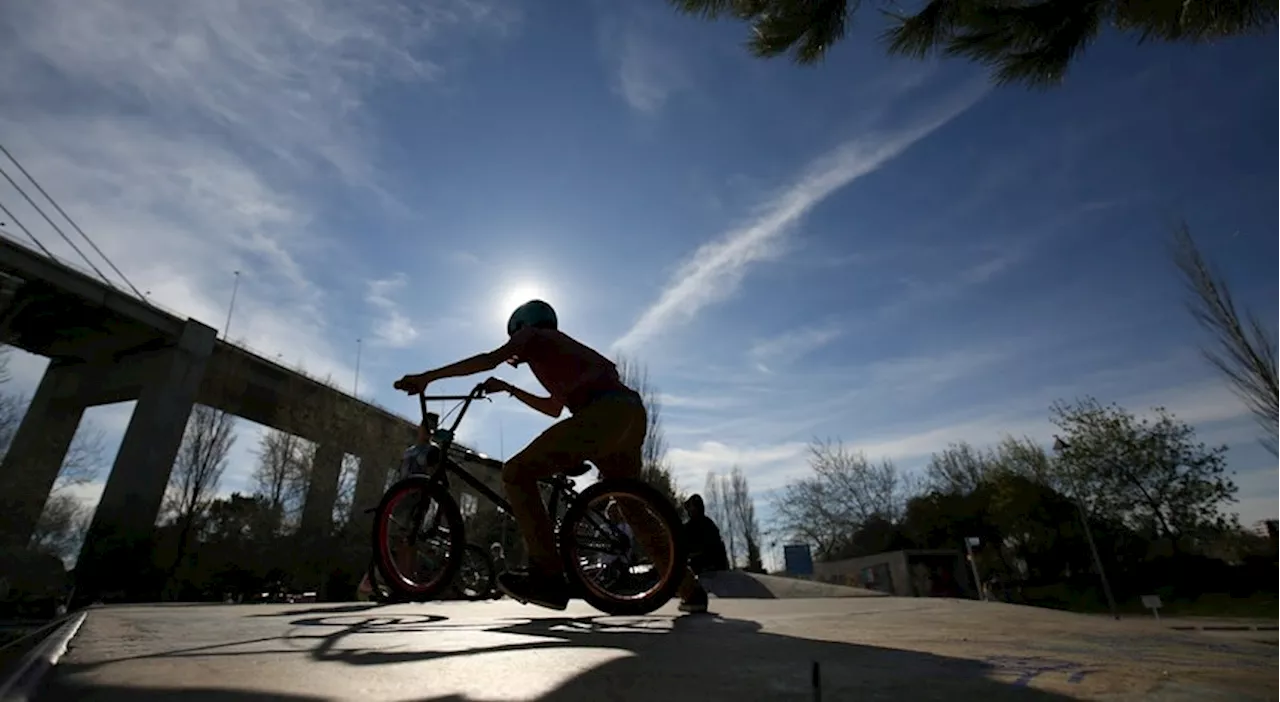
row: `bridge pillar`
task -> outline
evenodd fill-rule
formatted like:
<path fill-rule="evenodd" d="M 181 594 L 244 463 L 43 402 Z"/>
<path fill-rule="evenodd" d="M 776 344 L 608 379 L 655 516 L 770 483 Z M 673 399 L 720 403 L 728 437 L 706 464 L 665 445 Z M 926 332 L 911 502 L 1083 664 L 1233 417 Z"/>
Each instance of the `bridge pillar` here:
<path fill-rule="evenodd" d="M 216 330 L 189 319 L 175 345 L 159 356 L 146 377 L 76 567 L 77 596 L 91 596 L 121 591 L 131 599 L 150 594 L 151 550 L 155 523 L 192 407 L 216 339 Z"/>
<path fill-rule="evenodd" d="M 372 526 L 372 514 L 365 514 L 365 510 L 377 507 L 385 488 L 389 472 L 394 468 L 386 459 L 380 460 L 378 456 L 367 455 L 361 457 L 353 498 L 351 521 L 353 530 L 362 535 L 368 534 Z"/>
<path fill-rule="evenodd" d="M 343 450 L 332 443 L 321 443 L 316 446 L 311 465 L 311 472 L 300 520 L 299 533 L 306 538 L 322 538 L 330 535 L 333 525 L 333 513 L 344 454 Z"/>
<path fill-rule="evenodd" d="M 85 406 L 74 392 L 80 380 L 77 367 L 51 362 L 45 372 L 28 409 L 12 438 L 0 466 L 0 545 L 21 550 L 28 546 L 83 415 Z"/>

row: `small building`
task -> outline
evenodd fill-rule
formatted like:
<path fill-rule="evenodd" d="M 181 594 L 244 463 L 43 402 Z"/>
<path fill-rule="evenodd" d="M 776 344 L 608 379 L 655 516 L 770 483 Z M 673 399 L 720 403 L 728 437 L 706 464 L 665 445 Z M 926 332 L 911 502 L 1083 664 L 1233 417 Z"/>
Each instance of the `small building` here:
<path fill-rule="evenodd" d="M 929 597 L 978 598 L 978 592 L 970 579 L 970 574 L 963 555 L 957 550 L 938 549 L 934 550 L 901 550 L 836 561 L 814 563 L 813 580 L 873 590 L 904 597 Z"/>

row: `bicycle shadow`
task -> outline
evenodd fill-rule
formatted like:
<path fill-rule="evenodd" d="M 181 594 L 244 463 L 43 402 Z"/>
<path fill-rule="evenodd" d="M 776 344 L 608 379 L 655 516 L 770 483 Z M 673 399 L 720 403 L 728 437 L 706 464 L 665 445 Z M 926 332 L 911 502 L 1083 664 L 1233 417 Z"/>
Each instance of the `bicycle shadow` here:
<path fill-rule="evenodd" d="M 357 613 L 375 610 L 381 608 L 391 606 L 391 603 L 381 603 L 372 602 L 368 603 L 344 604 L 329 606 L 322 606 L 303 609 L 288 609 L 277 612 L 267 612 L 247 615 L 254 618 L 277 618 L 293 616 L 304 614 L 334 614 Z"/>
<path fill-rule="evenodd" d="M 769 699 L 838 700 L 869 697 L 1032 702 L 1057 702 L 1075 698 L 1029 687 L 1026 679 L 995 680 L 996 668 L 983 662 L 920 652 L 796 637 L 763 631 L 759 622 L 708 615 L 674 617 L 555 617 L 523 619 L 485 626 L 442 621 L 415 623 L 411 627 L 415 632 L 470 629 L 501 635 L 501 640 L 522 635 L 530 640 L 450 651 L 381 650 L 343 645 L 348 637 L 379 632 L 379 625 L 362 622 L 319 637 L 310 655 L 316 662 L 376 666 L 437 661 L 474 655 L 571 648 L 624 650 L 632 655 L 586 668 L 535 699 L 547 702 L 575 702 L 579 700 L 701 700 L 709 698 L 743 700 Z M 290 623 L 299 627 L 333 625 L 320 619 L 301 619 Z M 420 697 L 414 702 L 445 702 L 459 697 Z"/>
<path fill-rule="evenodd" d="M 211 702 L 242 702 L 253 699 L 280 702 L 309 702 L 323 697 L 250 691 L 255 687 L 279 688 L 305 667 L 276 667 L 280 654 L 301 655 L 317 666 L 392 667 L 403 682 L 397 697 L 406 702 L 473 702 L 501 699 L 514 685 L 526 691 L 516 698 L 551 702 L 653 700 L 816 700 L 813 671 L 818 664 L 820 699 L 938 699 L 992 702 L 1059 702 L 1074 698 L 1034 688 L 987 663 L 921 652 L 804 638 L 767 631 L 756 621 L 710 615 L 629 617 L 534 617 L 514 619 L 451 619 L 435 614 L 388 613 L 363 615 L 341 606 L 288 612 L 307 615 L 292 620 L 285 635 L 165 650 L 139 656 L 65 666 L 40 696 L 41 702 L 63 700 L 154 700 L 182 698 Z M 95 676 L 76 674 L 115 662 L 143 658 L 166 660 L 198 659 L 201 666 L 214 666 L 223 657 L 235 657 L 235 668 L 256 668 L 265 679 L 226 682 L 222 687 L 160 689 L 93 681 Z M 464 688 L 472 695 L 414 695 L 415 687 L 426 693 L 435 678 L 433 662 L 445 662 L 439 670 L 453 669 L 470 655 L 531 652 L 532 656 L 504 664 L 491 689 L 473 674 Z M 421 650 L 443 639 L 462 643 L 453 650 Z M 324 699 L 345 698 L 341 690 L 332 690 Z M 597 664 L 610 651 L 624 654 Z M 547 671 L 564 673 L 558 680 L 547 677 Z M 469 663 L 488 671 L 487 664 Z"/>

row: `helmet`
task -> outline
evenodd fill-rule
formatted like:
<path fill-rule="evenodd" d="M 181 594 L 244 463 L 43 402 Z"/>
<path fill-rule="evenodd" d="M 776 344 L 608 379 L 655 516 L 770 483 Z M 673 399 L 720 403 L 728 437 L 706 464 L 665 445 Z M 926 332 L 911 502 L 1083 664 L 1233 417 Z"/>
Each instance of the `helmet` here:
<path fill-rule="evenodd" d="M 555 330 L 558 326 L 557 316 L 553 308 L 547 303 L 541 300 L 532 300 L 520 306 L 512 313 L 507 325 L 507 331 L 509 336 L 513 335 L 522 328 L 531 327 Z"/>

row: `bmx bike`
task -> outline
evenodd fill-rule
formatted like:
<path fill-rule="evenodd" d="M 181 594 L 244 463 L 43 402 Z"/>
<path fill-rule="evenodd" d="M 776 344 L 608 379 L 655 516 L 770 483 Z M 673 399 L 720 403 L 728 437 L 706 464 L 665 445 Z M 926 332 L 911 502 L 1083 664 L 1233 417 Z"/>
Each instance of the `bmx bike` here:
<path fill-rule="evenodd" d="M 584 461 L 539 482 L 550 489 L 549 513 L 554 517 L 556 543 L 571 593 L 607 615 L 630 616 L 647 614 L 666 604 L 680 587 L 688 551 L 681 535 L 681 522 L 673 504 L 657 490 L 639 479 L 603 478 L 578 493 L 573 480 L 595 468 Z M 481 384 L 465 395 L 418 395 L 422 418 L 416 444 L 404 452 L 402 474 L 407 475 L 387 489 L 375 511 L 372 530 L 373 564 L 382 582 L 396 599 L 422 602 L 438 596 L 453 581 L 463 561 L 467 542 L 462 514 L 450 490 L 450 474 L 460 480 L 502 512 L 511 515 L 511 504 L 453 461 L 449 452 L 456 430 L 473 401 L 486 397 Z M 439 428 L 439 418 L 427 410 L 427 401 L 456 401 L 460 410 L 450 429 Z M 634 539 L 630 520 L 647 523 L 647 546 Z M 421 548 L 432 548 L 437 552 L 426 556 Z"/>

